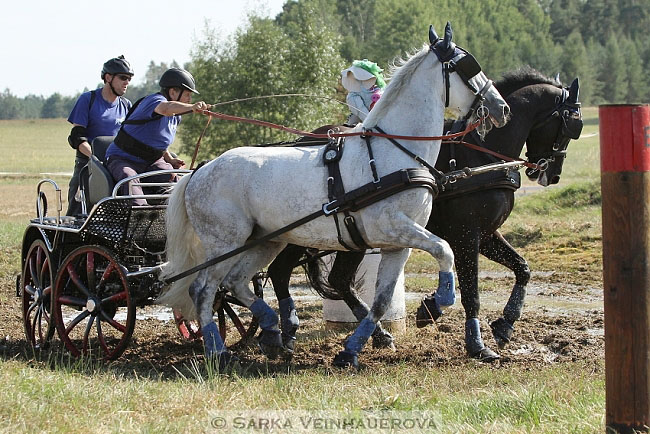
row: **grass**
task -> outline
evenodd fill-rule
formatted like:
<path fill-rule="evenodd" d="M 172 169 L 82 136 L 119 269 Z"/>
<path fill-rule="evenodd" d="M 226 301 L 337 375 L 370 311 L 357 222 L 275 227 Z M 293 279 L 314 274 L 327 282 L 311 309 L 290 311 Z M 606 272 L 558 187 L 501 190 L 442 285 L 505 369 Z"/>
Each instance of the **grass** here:
<path fill-rule="evenodd" d="M 0 120 L 0 148 L 3 152 L 3 158 L 0 162 L 0 172 L 21 173 L 36 175 L 43 173 L 71 173 L 74 165 L 75 152 L 71 148 L 67 141 L 71 126 L 66 119 L 57 119 L 4 120 Z M 172 150 L 181 148 L 179 137 L 176 143 L 172 146 Z M 187 161 L 192 161 L 185 155 L 180 155 Z"/>
<path fill-rule="evenodd" d="M 84 371 L 60 364 L 51 370 L 28 366 L 21 362 L 5 361 L 0 376 L 6 395 L 0 404 L 5 430 L 37 432 L 47 427 L 66 432 L 129 431 L 197 432 L 209 430 L 211 419 L 219 414 L 232 425 L 235 415 L 242 414 L 255 421 L 264 410 L 277 417 L 284 413 L 272 409 L 292 410 L 287 418 L 297 425 L 300 416 L 317 416 L 325 409 L 336 418 L 384 412 L 404 420 L 427 415 L 435 424 L 436 432 L 602 432 L 603 421 L 604 379 L 595 379 L 590 367 L 577 363 L 535 372 L 510 367 L 507 371 L 476 364 L 457 369 L 428 370 L 406 365 L 391 366 L 356 375 L 322 369 L 282 374 L 272 377 L 210 376 L 203 372 L 169 381 L 126 374 L 117 374 L 108 369 L 90 366 Z"/>
<path fill-rule="evenodd" d="M 603 432 L 605 411 L 604 363 L 567 362 L 536 369 L 511 363 L 499 367 L 468 361 L 453 366 L 423 365 L 396 362 L 354 373 L 331 370 L 327 365 L 266 375 L 243 371 L 224 377 L 195 357 L 178 368 L 176 375 L 157 375 L 155 365 L 148 372 L 124 370 L 118 366 L 82 359 L 77 361 L 53 355 L 41 361 L 40 357 L 8 358 L 0 350 L 0 382 L 3 386 L 3 398 L 0 402 L 0 431 L 37 432 L 41 431 L 72 432 L 142 431 L 147 432 L 212 432 L 217 417 L 223 417 L 233 431 L 237 415 L 244 414 L 244 422 L 260 424 L 264 414 L 293 422 L 293 432 L 300 429 L 301 417 L 319 418 L 326 410 L 334 419 L 385 411 L 403 421 L 413 418 L 434 423 L 421 432 L 542 432 Z M 554 278 L 573 282 L 582 278 L 594 285 L 602 266 L 601 252 L 598 136 L 571 142 L 560 186 L 518 199 L 512 215 L 502 229 L 502 233 L 526 257 L 534 271 L 555 271 Z M 61 119 L 32 121 L 0 121 L 0 147 L 7 159 L 0 163 L 0 172 L 63 172 L 72 170 L 73 153 L 65 141 L 70 127 Z M 0 189 L 0 309 L 13 295 L 15 274 L 20 272 L 20 246 L 27 221 L 34 216 L 36 174 L 29 177 L 3 177 Z M 406 266 L 408 291 L 429 292 L 438 267 L 428 254 L 415 250 Z M 586 108 L 584 134 L 598 132 L 597 108 Z M 481 270 L 504 270 L 501 266 L 482 260 Z M 417 333 L 409 327 L 403 340 L 417 340 Z M 488 279 L 481 282 L 482 289 L 490 289 L 498 284 Z M 19 312 L 9 320 L 21 328 Z M 67 183 L 65 176 L 56 179 L 63 188 Z M 313 345 L 321 343 L 317 334 Z"/>

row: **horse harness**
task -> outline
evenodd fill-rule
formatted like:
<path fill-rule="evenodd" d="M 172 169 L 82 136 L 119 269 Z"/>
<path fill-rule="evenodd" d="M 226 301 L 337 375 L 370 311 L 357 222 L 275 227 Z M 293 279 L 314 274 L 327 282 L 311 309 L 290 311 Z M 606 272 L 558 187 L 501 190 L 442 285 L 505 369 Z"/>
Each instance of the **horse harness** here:
<path fill-rule="evenodd" d="M 562 123 L 553 144 L 552 151 L 544 153 L 533 154 L 528 152 L 526 154 L 529 160 L 536 161 L 542 172 L 548 165 L 548 163 L 554 161 L 556 157 L 565 157 L 567 153 L 567 148 L 571 139 L 579 139 L 583 126 L 580 108 L 581 104 L 576 101 L 569 101 L 570 92 L 566 89 L 562 88 L 562 94 L 556 97 L 556 105 L 544 119 L 533 127 L 531 131 L 538 129 L 544 126 L 554 119 L 559 118 Z M 531 177 L 535 175 L 536 169 L 527 169 L 526 174 Z"/>
<path fill-rule="evenodd" d="M 405 147 L 393 138 L 386 138 L 394 145 L 427 169 L 406 169 L 416 177 L 397 176 L 401 170 L 379 178 L 371 145 L 371 136 L 366 134 L 360 136 L 366 144 L 373 181 L 350 193 L 346 194 L 339 167 L 339 162 L 342 156 L 345 141 L 343 137 L 329 138 L 323 156 L 329 175 L 327 180 L 329 203 L 323 206 L 324 211 L 331 204 L 340 202 L 344 204 L 353 197 L 357 200 L 356 194 L 367 194 L 371 197 L 379 195 L 383 198 L 409 188 L 426 187 L 432 192 L 434 201 L 439 193 L 439 185 L 444 186 L 449 179 L 432 165 Z M 469 80 L 480 73 L 482 69 L 474 57 L 468 52 L 452 43 L 446 46 L 441 38 L 431 42 L 430 48 L 442 64 L 445 87 L 445 107 L 449 107 L 450 73 L 456 72 L 468 88 L 472 90 L 476 96 L 464 120 L 468 120 L 475 111 L 482 120 L 488 117 L 488 109 L 483 105 L 485 95 L 493 84 L 490 80 L 479 90 Z M 335 207 L 325 215 L 333 214 L 339 243 L 348 250 L 365 250 L 372 247 L 364 240 L 357 226 L 355 218 L 349 213 L 358 209 L 341 209 Z M 343 222 L 355 246 L 351 246 L 343 240 L 338 219 L 338 212 L 343 212 Z M 386 134 L 379 126 L 374 126 L 379 133 Z"/>
<path fill-rule="evenodd" d="M 338 164 L 341 158 L 344 147 L 344 138 L 329 137 L 323 157 L 325 164 L 328 168 L 328 203 L 323 204 L 321 209 L 286 226 L 257 239 L 249 241 L 238 248 L 203 263 L 165 280 L 164 284 L 169 284 L 275 238 L 321 216 L 334 216 L 338 239 L 342 246 L 349 250 L 364 250 L 371 247 L 363 238 L 351 213 L 411 188 L 427 188 L 435 199 L 438 193 L 438 184 L 445 184 L 449 179 L 433 166 L 406 148 L 394 139 L 389 137 L 389 141 L 426 168 L 410 168 L 398 170 L 382 177 L 378 177 L 369 135 L 362 135 L 367 146 L 370 165 L 374 180 L 351 191 L 345 192 Z M 494 84 L 489 80 L 479 91 L 468 81 L 481 71 L 481 67 L 471 54 L 452 43 L 446 45 L 441 38 L 433 39 L 430 31 L 431 49 L 442 63 L 446 89 L 446 108 L 449 103 L 450 82 L 449 75 L 453 72 L 457 72 L 466 85 L 477 95 L 470 111 L 476 111 L 481 118 L 487 117 L 488 113 L 482 103 L 488 90 Z M 349 246 L 342 238 L 337 213 L 343 213 L 345 225 L 355 246 Z M 374 126 L 379 133 L 386 134 L 380 127 Z"/>
<path fill-rule="evenodd" d="M 431 172 L 425 169 L 414 168 L 398 170 L 382 177 L 378 176 L 369 136 L 362 136 L 366 141 L 369 157 L 369 163 L 373 177 L 372 181 L 356 189 L 346 193 L 339 166 L 340 161 L 343 153 L 345 141 L 345 137 L 329 138 L 323 153 L 323 160 L 328 170 L 327 184 L 329 203 L 322 206 L 326 215 L 333 215 L 339 243 L 347 250 L 364 250 L 372 248 L 364 239 L 359 230 L 355 218 L 350 212 L 355 211 L 410 188 L 423 187 L 429 189 L 435 199 L 438 192 L 438 184 Z M 352 246 L 343 239 L 338 216 L 339 212 L 343 214 L 343 222 L 354 245 Z"/>
<path fill-rule="evenodd" d="M 531 131 L 541 128 L 558 117 L 563 121 L 558 131 L 551 151 L 533 154 L 529 152 L 525 153 L 529 161 L 537 161 L 536 166 L 526 170 L 527 176 L 534 176 L 537 171 L 543 171 L 548 167 L 548 163 L 558 157 L 565 157 L 569 140 L 579 138 L 582 128 L 582 122 L 580 112 L 580 102 L 569 101 L 569 90 L 561 88 L 562 94 L 557 97 L 556 105 L 547 116 L 533 127 Z M 519 171 L 509 169 L 504 171 L 496 171 L 458 180 L 453 179 L 443 186 L 437 200 L 447 200 L 458 196 L 475 192 L 497 188 L 516 190 L 521 187 L 521 176 Z M 463 130 L 467 121 L 467 117 L 460 120 L 445 124 L 445 134 L 451 134 Z M 456 153 L 456 147 L 452 146 L 448 149 L 450 154 L 448 162 L 449 170 L 453 171 L 457 170 Z M 470 133 L 479 147 L 483 147 L 483 138 L 476 130 Z M 487 158 L 494 162 L 501 161 L 494 156 L 486 153 Z M 446 142 L 453 145 L 457 143 L 454 140 Z"/>

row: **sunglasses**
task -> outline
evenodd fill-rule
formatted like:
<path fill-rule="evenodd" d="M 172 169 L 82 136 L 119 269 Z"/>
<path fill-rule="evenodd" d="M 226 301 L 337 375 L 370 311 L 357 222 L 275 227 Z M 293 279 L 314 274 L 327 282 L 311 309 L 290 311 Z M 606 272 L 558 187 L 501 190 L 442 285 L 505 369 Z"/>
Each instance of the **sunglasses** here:
<path fill-rule="evenodd" d="M 116 75 L 116 77 L 123 81 L 131 81 L 132 77 L 128 75 Z"/>

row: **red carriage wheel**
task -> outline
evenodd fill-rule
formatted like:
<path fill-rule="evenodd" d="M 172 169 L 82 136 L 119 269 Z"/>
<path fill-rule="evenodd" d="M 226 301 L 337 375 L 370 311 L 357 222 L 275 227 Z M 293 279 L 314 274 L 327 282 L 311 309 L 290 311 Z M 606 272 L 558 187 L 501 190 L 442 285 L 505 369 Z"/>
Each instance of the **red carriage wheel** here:
<path fill-rule="evenodd" d="M 24 327 L 27 340 L 34 348 L 43 348 L 54 334 L 54 327 L 51 320 L 51 301 L 54 267 L 51 261 L 51 256 L 43 240 L 37 239 L 31 244 L 26 257 L 20 282 L 21 287 L 22 309 Z"/>
<path fill-rule="evenodd" d="M 254 336 L 259 326 L 258 321 L 240 301 L 225 292 L 221 291 L 217 293 L 213 307 L 216 317 L 216 321 L 222 338 L 229 347 L 238 345 L 244 343 Z M 181 313 L 177 311 L 173 311 L 175 322 L 181 336 L 188 340 L 196 340 L 202 337 L 198 321 L 191 321 L 184 318 Z M 252 280 L 256 296 L 263 298 L 263 286 L 262 282 L 264 275 L 258 272 Z M 235 333 L 228 333 L 232 330 Z"/>
<path fill-rule="evenodd" d="M 120 356 L 129 344 L 135 325 L 135 304 L 131 297 L 124 268 L 115 260 L 107 249 L 97 246 L 83 246 L 74 250 L 65 258 L 58 271 L 53 292 L 53 308 L 54 320 L 60 338 L 71 353 L 75 356 L 100 353 L 104 359 L 113 360 Z"/>

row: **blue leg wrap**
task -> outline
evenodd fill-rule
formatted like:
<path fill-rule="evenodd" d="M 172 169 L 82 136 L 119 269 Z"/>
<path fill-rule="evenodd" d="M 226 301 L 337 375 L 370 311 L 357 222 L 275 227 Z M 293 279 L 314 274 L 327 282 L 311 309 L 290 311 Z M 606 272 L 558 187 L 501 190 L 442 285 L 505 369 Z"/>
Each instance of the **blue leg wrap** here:
<path fill-rule="evenodd" d="M 293 336 L 298 328 L 299 326 L 299 319 L 296 312 L 294 303 L 293 298 L 289 297 L 279 301 L 279 306 L 281 322 L 281 328 L 284 333 L 287 333 Z"/>
<path fill-rule="evenodd" d="M 360 352 L 367 341 L 374 331 L 376 326 L 372 321 L 365 317 L 361 322 L 352 335 L 346 340 L 345 347 L 345 351 L 351 353 L 355 354 Z"/>
<path fill-rule="evenodd" d="M 258 319 L 260 326 L 263 330 L 279 331 L 278 324 L 278 317 L 276 313 L 261 299 L 257 299 L 250 307 L 252 314 Z"/>
<path fill-rule="evenodd" d="M 468 354 L 473 355 L 479 352 L 484 348 L 484 344 L 481 337 L 480 326 L 479 320 L 476 318 L 471 318 L 466 321 L 465 326 L 465 343 Z"/>
<path fill-rule="evenodd" d="M 225 345 L 219 333 L 218 327 L 214 321 L 201 328 L 205 349 L 205 353 L 206 357 L 210 357 L 214 355 L 218 355 L 227 350 L 226 349 Z"/>
<path fill-rule="evenodd" d="M 455 293 L 455 287 L 454 272 L 447 272 L 439 271 L 439 286 L 434 295 L 435 299 L 438 304 L 438 306 L 442 308 L 450 306 L 454 304 L 456 296 Z"/>

